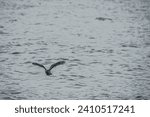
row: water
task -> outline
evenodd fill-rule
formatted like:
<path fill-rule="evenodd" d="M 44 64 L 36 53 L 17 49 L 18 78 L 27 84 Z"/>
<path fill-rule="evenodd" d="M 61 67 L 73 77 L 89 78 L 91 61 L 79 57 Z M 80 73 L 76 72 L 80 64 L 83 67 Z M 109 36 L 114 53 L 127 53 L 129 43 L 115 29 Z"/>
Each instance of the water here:
<path fill-rule="evenodd" d="M 150 6 L 150 0 L 128 0 L 124 1 L 120 0 L 63 0 L 0 0 L 0 79 L 0 99 L 93 99 L 150 99 Z M 39 62 L 47 67 L 60 60 L 65 60 L 66 64 L 57 67 L 52 70 L 53 76 L 46 76 L 43 69 L 33 65 L 32 62 Z"/>

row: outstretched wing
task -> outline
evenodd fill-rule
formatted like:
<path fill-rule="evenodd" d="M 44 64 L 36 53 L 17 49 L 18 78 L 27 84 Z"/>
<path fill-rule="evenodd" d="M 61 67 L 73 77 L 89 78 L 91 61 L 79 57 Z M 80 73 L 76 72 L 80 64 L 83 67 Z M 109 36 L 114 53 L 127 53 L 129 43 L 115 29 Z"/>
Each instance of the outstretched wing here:
<path fill-rule="evenodd" d="M 52 64 L 49 69 L 50 70 L 59 65 L 61 65 L 65 63 L 65 61 L 59 61 L 59 62 Z"/>
<path fill-rule="evenodd" d="M 46 68 L 42 65 L 38 63 L 33 62 L 33 63 L 31 64 L 36 65 L 45 69 L 46 71 Z"/>

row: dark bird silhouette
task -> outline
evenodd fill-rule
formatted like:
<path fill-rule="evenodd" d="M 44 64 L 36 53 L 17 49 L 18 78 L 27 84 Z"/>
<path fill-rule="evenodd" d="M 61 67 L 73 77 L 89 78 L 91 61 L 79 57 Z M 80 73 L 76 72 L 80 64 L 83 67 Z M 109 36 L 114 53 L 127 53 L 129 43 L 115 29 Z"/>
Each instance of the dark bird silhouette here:
<path fill-rule="evenodd" d="M 55 67 L 59 65 L 61 65 L 65 63 L 65 61 L 59 61 L 59 62 L 52 64 L 49 69 L 46 69 L 44 65 L 37 63 L 34 62 L 31 64 L 36 65 L 45 69 L 46 76 L 47 75 L 52 75 L 51 70 Z"/>

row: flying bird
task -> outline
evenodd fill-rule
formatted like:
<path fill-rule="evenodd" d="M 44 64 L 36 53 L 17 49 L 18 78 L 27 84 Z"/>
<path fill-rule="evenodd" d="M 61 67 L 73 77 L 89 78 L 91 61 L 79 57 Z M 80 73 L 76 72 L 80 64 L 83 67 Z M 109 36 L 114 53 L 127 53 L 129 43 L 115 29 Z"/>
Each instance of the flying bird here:
<path fill-rule="evenodd" d="M 37 63 L 34 62 L 31 64 L 36 65 L 45 69 L 46 76 L 47 75 L 52 75 L 51 70 L 55 67 L 59 65 L 61 65 L 65 63 L 65 61 L 61 61 L 57 62 L 51 65 L 49 69 L 46 69 L 44 65 Z"/>

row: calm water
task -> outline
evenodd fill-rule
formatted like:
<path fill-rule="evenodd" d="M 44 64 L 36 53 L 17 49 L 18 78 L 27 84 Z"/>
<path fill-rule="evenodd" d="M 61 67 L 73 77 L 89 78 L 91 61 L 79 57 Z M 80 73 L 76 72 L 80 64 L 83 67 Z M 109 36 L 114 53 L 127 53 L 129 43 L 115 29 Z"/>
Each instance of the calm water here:
<path fill-rule="evenodd" d="M 0 0 L 0 99 L 150 99 L 150 6 L 150 0 L 68 0 Z M 53 76 L 46 76 L 42 68 L 32 65 L 32 62 L 39 62 L 47 67 L 60 60 L 65 60 L 67 63 L 52 70 Z"/>

